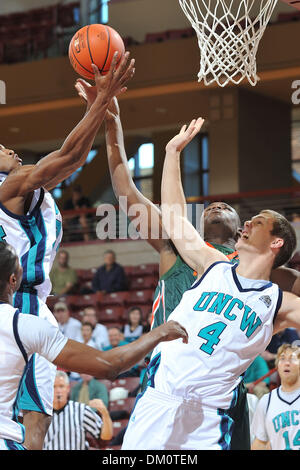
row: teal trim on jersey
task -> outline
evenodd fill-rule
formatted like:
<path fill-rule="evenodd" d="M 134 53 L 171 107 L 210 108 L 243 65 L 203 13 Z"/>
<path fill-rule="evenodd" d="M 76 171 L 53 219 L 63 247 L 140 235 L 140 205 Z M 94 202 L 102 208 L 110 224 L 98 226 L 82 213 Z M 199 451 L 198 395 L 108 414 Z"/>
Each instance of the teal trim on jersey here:
<path fill-rule="evenodd" d="M 61 221 L 56 218 L 56 239 L 53 243 L 52 247 L 53 249 L 62 231 L 62 225 Z M 60 213 L 60 212 L 57 205 L 55 201 L 53 199 L 55 211 L 56 216 L 61 214 Z M 60 245 L 60 243 L 58 243 L 56 249 L 56 253 L 59 249 Z"/>
<path fill-rule="evenodd" d="M 29 313 L 31 312 L 30 303 L 30 294 L 28 293 L 23 292 L 22 295 L 22 313 Z"/>
<path fill-rule="evenodd" d="M 147 368 L 147 372 L 146 372 L 148 377 L 147 386 L 149 386 L 153 388 L 155 388 L 154 383 L 154 378 L 160 364 L 161 357 L 161 353 L 157 353 L 159 354 L 156 354 L 149 364 Z"/>
<path fill-rule="evenodd" d="M 28 450 L 25 447 L 15 441 L 10 440 L 6 439 L 4 439 L 4 442 L 8 450 Z"/>
<path fill-rule="evenodd" d="M 45 409 L 37 387 L 35 375 L 35 363 L 36 353 L 31 358 L 28 364 L 28 369 L 26 375 L 24 376 L 22 386 L 23 386 L 22 395 L 20 399 L 20 409 L 35 411 L 41 412 L 48 415 Z M 28 392 L 27 382 L 31 390 Z"/>

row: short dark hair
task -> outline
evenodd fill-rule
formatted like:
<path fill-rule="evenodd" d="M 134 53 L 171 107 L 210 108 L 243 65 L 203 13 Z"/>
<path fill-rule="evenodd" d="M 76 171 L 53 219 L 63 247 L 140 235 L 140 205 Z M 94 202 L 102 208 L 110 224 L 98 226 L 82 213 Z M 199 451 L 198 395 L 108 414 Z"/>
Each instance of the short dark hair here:
<path fill-rule="evenodd" d="M 104 255 L 109 254 L 111 254 L 115 256 L 116 258 L 116 255 L 114 251 L 112 250 L 106 250 L 104 253 Z"/>
<path fill-rule="evenodd" d="M 82 328 L 83 326 L 87 326 L 91 327 L 92 332 L 94 330 L 94 326 L 89 322 L 83 322 L 82 324 Z"/>
<path fill-rule="evenodd" d="M 5 289 L 10 277 L 15 271 L 17 267 L 17 263 L 18 257 L 15 250 L 12 246 L 5 242 L 0 242 L 0 291 L 2 294 Z"/>
<path fill-rule="evenodd" d="M 274 269 L 283 265 L 288 262 L 292 255 L 295 249 L 297 244 L 297 240 L 296 233 L 294 228 L 283 215 L 275 211 L 271 210 L 263 210 L 262 213 L 267 213 L 273 217 L 273 228 L 270 234 L 283 239 L 284 243 L 275 258 L 274 263 L 272 268 Z"/>

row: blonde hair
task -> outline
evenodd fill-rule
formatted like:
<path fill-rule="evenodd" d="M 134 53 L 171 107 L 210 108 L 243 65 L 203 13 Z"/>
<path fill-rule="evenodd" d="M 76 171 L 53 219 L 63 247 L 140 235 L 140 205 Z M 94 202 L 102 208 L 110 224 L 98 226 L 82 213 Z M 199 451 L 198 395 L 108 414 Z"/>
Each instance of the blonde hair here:
<path fill-rule="evenodd" d="M 276 369 L 278 366 L 279 358 L 281 354 L 288 350 L 291 350 L 292 352 L 296 352 L 297 356 L 300 362 L 300 347 L 296 346 L 292 346 L 291 344 L 285 343 L 286 344 L 282 344 L 279 348 L 276 355 L 275 363 Z"/>

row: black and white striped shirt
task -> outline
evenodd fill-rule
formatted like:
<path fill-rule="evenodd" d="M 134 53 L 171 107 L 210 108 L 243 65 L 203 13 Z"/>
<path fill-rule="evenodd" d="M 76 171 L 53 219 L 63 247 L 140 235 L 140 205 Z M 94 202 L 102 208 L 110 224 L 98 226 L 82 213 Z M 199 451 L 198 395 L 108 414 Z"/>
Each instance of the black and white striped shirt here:
<path fill-rule="evenodd" d="M 100 416 L 95 413 L 91 408 L 83 403 L 76 402 L 69 400 L 65 407 L 57 411 L 53 409 L 53 417 L 44 441 L 44 450 L 85 450 L 89 447 L 86 438 L 86 432 L 89 432 L 94 438 L 99 439 L 102 423 Z"/>

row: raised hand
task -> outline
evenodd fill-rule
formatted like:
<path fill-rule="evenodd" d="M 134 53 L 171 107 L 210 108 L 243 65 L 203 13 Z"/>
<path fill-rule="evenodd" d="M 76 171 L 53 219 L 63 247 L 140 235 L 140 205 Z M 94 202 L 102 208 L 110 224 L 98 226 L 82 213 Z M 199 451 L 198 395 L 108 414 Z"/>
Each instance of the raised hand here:
<path fill-rule="evenodd" d="M 170 140 L 166 147 L 166 152 L 174 151 L 177 152 L 181 152 L 192 140 L 199 132 L 205 120 L 200 117 L 200 118 L 192 120 L 188 127 L 185 125 L 183 126 L 178 134 Z"/>
<path fill-rule="evenodd" d="M 86 101 L 87 105 L 87 109 L 89 109 L 94 102 L 97 96 L 97 91 L 96 86 L 93 86 L 89 83 L 83 79 L 78 79 L 75 84 L 75 87 L 77 91 L 79 96 L 83 98 Z"/>
<path fill-rule="evenodd" d="M 116 52 L 113 57 L 108 73 L 102 76 L 98 68 L 95 64 L 92 64 L 95 80 L 95 86 L 98 99 L 99 95 L 103 99 L 108 99 L 109 103 L 113 97 L 125 92 L 128 89 L 125 85 L 133 76 L 135 72 L 134 63 L 135 65 L 135 59 L 131 59 L 128 65 L 129 53 L 130 52 L 126 52 L 121 59 L 120 63 L 117 68 L 118 52 Z"/>

